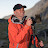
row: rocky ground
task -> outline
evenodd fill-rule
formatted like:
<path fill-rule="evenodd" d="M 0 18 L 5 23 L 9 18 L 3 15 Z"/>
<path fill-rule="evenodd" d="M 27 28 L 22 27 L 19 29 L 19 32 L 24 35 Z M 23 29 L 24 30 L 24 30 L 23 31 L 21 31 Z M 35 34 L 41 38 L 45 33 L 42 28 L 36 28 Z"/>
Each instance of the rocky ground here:
<path fill-rule="evenodd" d="M 8 26 L 7 20 L 1 20 L 0 18 L 0 48 L 8 48 L 9 41 L 8 40 L 7 29 L 7 24 Z"/>

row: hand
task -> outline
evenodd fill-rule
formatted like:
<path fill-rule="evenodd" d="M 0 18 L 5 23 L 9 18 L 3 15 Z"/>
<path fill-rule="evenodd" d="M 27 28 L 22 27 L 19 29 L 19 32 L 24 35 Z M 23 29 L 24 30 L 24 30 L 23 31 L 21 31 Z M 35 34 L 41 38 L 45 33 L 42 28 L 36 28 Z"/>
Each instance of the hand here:
<path fill-rule="evenodd" d="M 39 44 L 42 48 L 44 46 L 43 41 L 40 41 Z"/>
<path fill-rule="evenodd" d="M 28 18 L 26 24 L 26 25 L 30 26 L 32 23 L 32 19 L 30 18 Z"/>

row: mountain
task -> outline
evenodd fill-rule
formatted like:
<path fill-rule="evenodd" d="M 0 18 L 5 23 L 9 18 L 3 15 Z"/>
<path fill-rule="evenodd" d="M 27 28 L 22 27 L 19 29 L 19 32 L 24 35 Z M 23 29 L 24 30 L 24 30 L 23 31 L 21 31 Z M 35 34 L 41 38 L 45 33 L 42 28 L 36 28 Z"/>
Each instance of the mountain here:
<path fill-rule="evenodd" d="M 10 15 L 6 16 L 2 19 L 8 19 L 12 16 Z"/>
<path fill-rule="evenodd" d="M 27 16 L 32 16 L 35 17 L 36 14 L 39 14 L 43 16 L 46 16 L 47 13 L 48 13 L 48 0 L 42 0 L 40 1 L 34 7 L 30 9 L 25 11 L 26 12 L 25 15 L 27 15 Z M 43 14 L 43 13 L 45 13 Z M 45 15 L 44 15 L 45 14 Z"/>
<path fill-rule="evenodd" d="M 48 14 L 48 0 L 42 0 L 40 1 L 33 7 L 27 10 L 25 10 L 25 15 L 29 17 L 31 16 L 35 17 L 36 14 L 40 14 L 42 17 L 43 19 L 44 17 L 47 18 Z M 2 19 L 8 19 L 11 15 L 7 16 L 6 16 Z"/>

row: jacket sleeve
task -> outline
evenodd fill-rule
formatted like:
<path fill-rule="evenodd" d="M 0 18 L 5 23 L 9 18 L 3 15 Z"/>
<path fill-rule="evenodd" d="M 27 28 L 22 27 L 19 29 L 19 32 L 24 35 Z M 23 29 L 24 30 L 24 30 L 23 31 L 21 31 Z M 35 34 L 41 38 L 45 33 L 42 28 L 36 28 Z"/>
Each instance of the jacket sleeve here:
<path fill-rule="evenodd" d="M 20 41 L 23 40 L 24 36 L 28 33 L 28 30 L 30 29 L 30 26 L 26 25 L 24 27 L 20 29 L 21 31 L 20 32 L 18 31 L 17 27 L 14 26 L 13 24 L 9 24 L 9 26 L 8 26 L 8 31 L 9 33 L 7 33 L 11 35 L 13 41 L 19 43 Z M 19 32 L 19 33 L 18 33 Z"/>

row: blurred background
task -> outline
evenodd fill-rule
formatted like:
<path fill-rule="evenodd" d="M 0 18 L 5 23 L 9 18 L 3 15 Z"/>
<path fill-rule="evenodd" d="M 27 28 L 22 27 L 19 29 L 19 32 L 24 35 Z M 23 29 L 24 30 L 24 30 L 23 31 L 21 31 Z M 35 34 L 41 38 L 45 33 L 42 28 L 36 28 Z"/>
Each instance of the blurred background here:
<path fill-rule="evenodd" d="M 25 10 L 25 16 L 27 16 L 27 18 L 32 17 L 34 22 L 35 22 L 34 26 L 35 24 L 35 34 L 38 35 L 39 39 L 43 41 L 45 45 L 45 46 L 43 47 L 48 48 L 48 0 L 0 0 L 0 48 L 8 48 L 9 41 L 8 38 L 8 20 L 13 13 L 13 7 L 14 5 L 19 3 L 23 5 L 26 5 L 27 7 Z M 33 27 L 33 26 L 32 25 L 32 27 Z"/>

